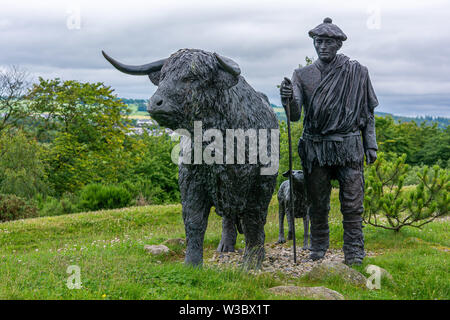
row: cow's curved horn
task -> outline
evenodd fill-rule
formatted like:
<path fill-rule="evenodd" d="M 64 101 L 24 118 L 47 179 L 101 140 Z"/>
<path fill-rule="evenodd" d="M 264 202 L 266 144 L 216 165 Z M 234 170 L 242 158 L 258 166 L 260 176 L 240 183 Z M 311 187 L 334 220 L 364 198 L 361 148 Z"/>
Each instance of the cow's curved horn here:
<path fill-rule="evenodd" d="M 214 55 L 218 61 L 220 66 L 227 72 L 231 74 L 236 77 L 238 77 L 240 75 L 241 71 L 237 63 L 230 59 L 219 55 L 220 54 L 214 53 Z"/>
<path fill-rule="evenodd" d="M 124 73 L 132 75 L 148 75 L 153 72 L 160 71 L 162 67 L 167 59 L 163 59 L 150 63 L 144 65 L 136 66 L 126 65 L 121 63 L 109 56 L 102 50 L 102 53 L 106 60 L 108 60 L 115 68 Z"/>

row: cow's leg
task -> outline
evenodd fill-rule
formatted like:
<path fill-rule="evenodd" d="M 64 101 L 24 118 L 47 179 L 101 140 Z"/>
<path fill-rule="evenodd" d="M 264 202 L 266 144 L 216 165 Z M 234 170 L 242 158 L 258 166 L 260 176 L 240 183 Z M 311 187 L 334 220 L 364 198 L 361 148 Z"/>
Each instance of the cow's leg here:
<path fill-rule="evenodd" d="M 285 236 L 284 233 L 284 223 L 285 209 L 284 202 L 280 201 L 279 202 L 279 234 L 278 243 L 281 244 L 286 242 Z"/>
<path fill-rule="evenodd" d="M 259 209 L 254 209 L 246 210 L 245 214 L 242 219 L 246 245 L 243 260 L 243 266 L 245 270 L 252 269 L 260 269 L 265 253 L 264 246 L 265 236 L 264 227 L 266 219 L 267 213 L 267 209 L 263 213 L 260 207 Z"/>
<path fill-rule="evenodd" d="M 309 242 L 310 238 L 309 231 L 309 216 L 310 215 L 306 214 L 303 219 L 304 231 L 303 248 L 305 250 L 310 250 Z"/>
<path fill-rule="evenodd" d="M 185 265 L 201 266 L 203 262 L 203 247 L 204 235 L 206 230 L 208 218 L 211 207 L 207 202 L 190 201 L 183 204 L 183 217 L 186 235 L 186 246 Z"/>
<path fill-rule="evenodd" d="M 217 249 L 218 252 L 233 252 L 235 251 L 235 247 L 237 235 L 236 222 L 234 218 L 224 216 L 222 219 L 222 233 L 221 240 Z"/>
<path fill-rule="evenodd" d="M 276 182 L 276 175 L 271 176 L 263 175 L 258 176 L 259 181 L 255 182 L 254 189 L 250 192 L 255 196 L 249 198 L 241 219 L 243 232 L 244 233 L 246 245 L 243 260 L 243 269 L 260 268 L 265 255 L 264 245 L 265 237 L 264 227 L 266 222 L 269 204 L 273 193 Z"/>

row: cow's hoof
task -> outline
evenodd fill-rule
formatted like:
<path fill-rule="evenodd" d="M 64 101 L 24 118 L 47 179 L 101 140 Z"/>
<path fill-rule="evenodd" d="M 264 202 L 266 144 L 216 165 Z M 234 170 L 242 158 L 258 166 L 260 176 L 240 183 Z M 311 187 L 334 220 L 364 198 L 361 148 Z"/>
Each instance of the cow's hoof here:
<path fill-rule="evenodd" d="M 323 251 L 312 251 L 310 255 L 310 259 L 312 259 L 314 261 L 320 260 L 320 259 L 324 258 L 325 254 L 325 252 Z"/>
<path fill-rule="evenodd" d="M 279 244 L 281 244 L 286 243 L 286 239 L 284 238 L 279 238 L 277 242 Z"/>
<path fill-rule="evenodd" d="M 311 246 L 304 246 L 303 245 L 302 250 L 309 250 L 310 251 L 311 250 Z"/>
<path fill-rule="evenodd" d="M 264 261 L 265 251 L 263 246 L 257 246 L 259 247 L 254 247 L 250 249 L 245 250 L 243 259 L 242 268 L 245 270 L 257 270 L 261 268 L 262 263 L 263 259 Z"/>
<path fill-rule="evenodd" d="M 235 252 L 235 248 L 234 245 L 229 244 L 225 244 L 221 242 L 220 243 L 217 249 L 217 252 Z"/>
<path fill-rule="evenodd" d="M 203 259 L 192 259 L 188 257 L 186 257 L 185 260 L 185 265 L 188 266 L 196 268 L 202 268 L 203 264 Z"/>

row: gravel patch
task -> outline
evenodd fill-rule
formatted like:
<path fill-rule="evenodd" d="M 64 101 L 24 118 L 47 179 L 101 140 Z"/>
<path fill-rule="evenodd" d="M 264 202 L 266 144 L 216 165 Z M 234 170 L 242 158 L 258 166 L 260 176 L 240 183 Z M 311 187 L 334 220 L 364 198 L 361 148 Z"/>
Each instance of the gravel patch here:
<path fill-rule="evenodd" d="M 309 257 L 310 251 L 301 249 L 297 247 L 297 264 L 294 264 L 293 259 L 293 248 L 280 244 L 266 244 L 265 247 L 266 254 L 260 270 L 251 270 L 250 273 L 256 274 L 271 273 L 276 277 L 278 272 L 280 272 L 291 277 L 300 277 L 309 272 L 315 266 L 325 262 L 336 262 L 343 263 L 344 259 L 344 254 L 342 249 L 329 249 L 324 258 L 318 261 L 312 261 Z M 210 266 L 239 268 L 241 266 L 243 255 L 243 250 L 239 249 L 238 251 L 226 253 L 215 252 L 213 255 L 205 264 Z M 366 256 L 373 256 L 376 254 L 372 253 L 366 252 Z"/>

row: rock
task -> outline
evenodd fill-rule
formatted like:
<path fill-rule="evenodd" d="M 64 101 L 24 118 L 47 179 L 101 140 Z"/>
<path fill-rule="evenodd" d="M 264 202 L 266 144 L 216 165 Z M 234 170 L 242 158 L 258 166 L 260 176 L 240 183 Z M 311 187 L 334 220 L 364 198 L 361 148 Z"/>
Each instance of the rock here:
<path fill-rule="evenodd" d="M 146 245 L 145 244 L 144 249 L 151 254 L 155 255 L 159 255 L 164 253 L 168 253 L 170 250 L 167 246 L 163 245 Z"/>
<path fill-rule="evenodd" d="M 169 239 L 163 242 L 164 245 L 177 245 L 184 246 L 185 244 L 185 240 L 181 238 L 172 238 L 174 239 Z"/>
<path fill-rule="evenodd" d="M 372 269 L 373 270 L 379 269 L 381 277 L 382 278 L 380 279 L 385 278 L 391 281 L 395 281 L 394 280 L 391 274 L 386 270 L 378 266 L 374 265 L 367 265 L 365 272 L 371 275 L 373 273 Z"/>
<path fill-rule="evenodd" d="M 353 269 L 342 263 L 333 261 L 331 262 L 324 262 L 313 267 L 309 273 L 307 274 L 311 280 L 322 280 L 326 278 L 332 276 L 338 276 L 348 283 L 357 286 L 366 288 L 366 284 L 367 280 L 365 276 L 359 272 Z"/>
<path fill-rule="evenodd" d="M 291 286 L 279 286 L 268 289 L 272 293 L 280 295 L 297 295 L 316 300 L 345 300 L 343 295 L 335 291 L 325 287 L 319 286 L 321 287 L 301 287 L 295 286 L 289 285 Z"/>

